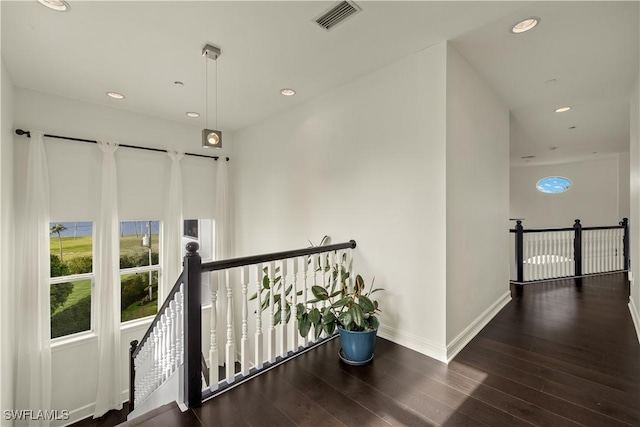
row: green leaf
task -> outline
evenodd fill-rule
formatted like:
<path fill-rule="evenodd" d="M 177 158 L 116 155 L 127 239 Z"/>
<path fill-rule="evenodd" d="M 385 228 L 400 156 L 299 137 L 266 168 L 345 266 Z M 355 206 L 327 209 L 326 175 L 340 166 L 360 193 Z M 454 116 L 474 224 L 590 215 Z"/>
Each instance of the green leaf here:
<path fill-rule="evenodd" d="M 309 333 L 311 327 L 311 323 L 308 317 L 308 313 L 304 313 L 298 324 L 298 326 L 299 332 L 302 337 L 306 337 Z"/>
<path fill-rule="evenodd" d="M 348 303 L 351 299 L 351 297 L 345 297 L 333 303 L 331 307 L 336 308 L 344 307 L 344 306 L 348 304 Z"/>
<path fill-rule="evenodd" d="M 375 311 L 376 308 L 374 304 L 369 298 L 364 295 L 360 295 L 358 298 L 358 303 L 364 313 L 369 313 Z"/>
<path fill-rule="evenodd" d="M 292 312 L 291 307 L 289 304 L 286 304 L 285 307 L 285 323 L 289 323 L 291 316 Z"/>
<path fill-rule="evenodd" d="M 249 299 L 249 301 L 251 301 L 257 299 L 257 293 L 254 293 Z"/>
<path fill-rule="evenodd" d="M 332 323 L 323 323 L 322 328 L 327 335 L 331 335 L 335 332 L 336 326 L 335 322 L 330 322 Z"/>
<path fill-rule="evenodd" d="M 289 285 L 289 286 L 285 291 L 285 295 L 287 295 L 287 297 L 290 293 L 293 287 L 293 285 Z"/>
<path fill-rule="evenodd" d="M 281 309 L 279 309 L 275 312 L 274 317 L 274 325 L 276 325 L 280 324 L 281 320 Z"/>
<path fill-rule="evenodd" d="M 329 298 L 333 298 L 341 294 L 342 294 L 342 290 L 337 290 L 339 291 L 336 291 L 329 295 Z"/>
<path fill-rule="evenodd" d="M 323 329 L 319 326 L 321 325 L 316 325 L 314 326 L 315 334 L 315 340 L 318 340 L 321 334 Z"/>
<path fill-rule="evenodd" d="M 350 312 L 353 319 L 353 321 L 356 325 L 360 327 L 364 327 L 364 314 L 360 306 L 359 305 L 355 305 L 350 308 L 349 312 Z"/>
<path fill-rule="evenodd" d="M 318 309 L 317 308 L 313 308 L 309 313 L 308 315 L 309 319 L 314 325 L 318 325 L 319 324 L 321 319 L 321 315 Z"/>
<path fill-rule="evenodd" d="M 349 311 L 345 311 L 340 314 L 338 319 L 345 329 L 349 330 L 349 325 L 353 322 L 353 318 L 351 312 Z"/>
<path fill-rule="evenodd" d="M 322 324 L 324 325 L 330 323 L 335 323 L 336 317 L 335 319 L 335 315 L 332 312 L 327 310 L 322 317 Z"/>
<path fill-rule="evenodd" d="M 379 327 L 379 322 L 377 318 L 377 317 L 372 315 L 369 320 L 369 323 L 372 329 L 377 330 Z"/>
<path fill-rule="evenodd" d="M 355 281 L 355 293 L 356 295 L 360 295 L 362 291 L 365 287 L 364 281 L 362 277 L 363 276 L 357 275 Z"/>
<path fill-rule="evenodd" d="M 263 278 L 262 285 L 263 283 L 263 288 L 268 289 L 270 289 L 270 285 L 268 276 L 266 274 Z"/>
<path fill-rule="evenodd" d="M 298 321 L 300 321 L 303 315 L 306 314 L 306 308 L 303 303 L 298 303 L 297 306 L 297 317 Z"/>
<path fill-rule="evenodd" d="M 322 287 L 317 285 L 313 285 L 315 286 L 312 286 L 312 292 L 317 299 L 322 300 L 327 300 L 329 297 L 327 291 Z"/>

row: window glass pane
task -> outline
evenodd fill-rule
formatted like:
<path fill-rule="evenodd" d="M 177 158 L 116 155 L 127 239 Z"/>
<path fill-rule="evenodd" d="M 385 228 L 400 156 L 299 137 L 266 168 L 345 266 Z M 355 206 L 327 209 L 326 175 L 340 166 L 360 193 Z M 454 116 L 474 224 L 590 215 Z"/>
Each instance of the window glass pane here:
<path fill-rule="evenodd" d="M 199 243 L 199 253 L 203 260 L 209 260 L 213 259 L 213 230 L 214 222 L 210 219 L 191 219 L 189 220 L 184 220 L 184 226 L 182 242 L 182 251 L 183 257 L 186 253 L 186 244 L 194 241 Z"/>
<path fill-rule="evenodd" d="M 121 321 L 124 322 L 135 319 L 157 314 L 158 271 L 151 272 L 146 272 L 130 274 L 125 274 L 121 276 Z M 151 288 L 148 286 L 151 280 Z"/>
<path fill-rule="evenodd" d="M 66 335 L 90 330 L 91 326 L 91 279 L 81 280 L 50 285 L 51 325 L 51 338 L 55 338 Z"/>
<path fill-rule="evenodd" d="M 537 182 L 536 187 L 539 191 L 544 193 L 555 194 L 562 193 L 568 190 L 571 186 L 571 181 L 564 177 L 552 176 L 554 177 L 546 177 L 541 179 Z"/>
<path fill-rule="evenodd" d="M 160 264 L 159 263 L 159 254 L 158 250 L 159 244 L 159 221 L 155 220 L 147 221 L 123 221 L 120 225 L 120 269 Z"/>
<path fill-rule="evenodd" d="M 50 244 L 51 264 L 50 277 L 58 277 L 67 275 L 88 273 L 92 272 L 92 268 L 93 222 L 70 222 L 50 223 L 50 224 Z"/>

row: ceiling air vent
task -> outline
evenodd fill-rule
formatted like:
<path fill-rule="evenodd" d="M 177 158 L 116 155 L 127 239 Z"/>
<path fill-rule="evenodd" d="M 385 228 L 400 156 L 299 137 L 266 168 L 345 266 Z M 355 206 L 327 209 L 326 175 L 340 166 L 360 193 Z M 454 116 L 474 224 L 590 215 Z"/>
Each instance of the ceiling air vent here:
<path fill-rule="evenodd" d="M 349 17 L 361 11 L 362 9 L 352 1 L 342 1 L 315 19 L 315 22 L 324 29 L 328 31 Z"/>

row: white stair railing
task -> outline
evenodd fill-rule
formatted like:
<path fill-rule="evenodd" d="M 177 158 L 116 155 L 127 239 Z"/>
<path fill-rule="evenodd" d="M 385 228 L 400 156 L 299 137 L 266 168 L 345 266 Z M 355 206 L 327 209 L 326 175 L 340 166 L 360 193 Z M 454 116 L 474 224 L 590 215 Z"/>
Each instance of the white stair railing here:
<path fill-rule="evenodd" d="M 184 270 L 140 342 L 132 341 L 130 352 L 130 412 L 142 404 L 144 408 L 130 416 L 136 416 L 160 400 L 160 388 L 174 387 L 175 400 L 187 407 L 199 406 L 206 399 L 275 366 L 332 337 L 324 337 L 312 329 L 307 336 L 298 337 L 297 304 L 307 302 L 312 294 L 310 288 L 316 284 L 323 286 L 340 280 L 342 274 L 350 275 L 352 263 L 351 250 L 357 246 L 354 240 L 345 243 L 211 262 L 203 264 L 197 252 L 199 248 L 196 242 L 187 243 L 187 255 L 184 259 Z M 203 336 L 201 292 L 202 273 L 213 272 L 219 280 L 212 280 L 210 292 L 210 321 Z M 208 387 L 202 388 L 202 374 L 208 370 Z M 210 337 L 207 347 L 203 348 L 202 336 Z M 322 303 L 313 303 L 318 309 L 322 308 Z M 208 361 L 203 357 L 208 348 Z M 249 298 L 250 289 L 256 292 Z M 335 278 L 334 269 L 339 273 Z M 349 278 L 348 286 L 353 286 Z"/>

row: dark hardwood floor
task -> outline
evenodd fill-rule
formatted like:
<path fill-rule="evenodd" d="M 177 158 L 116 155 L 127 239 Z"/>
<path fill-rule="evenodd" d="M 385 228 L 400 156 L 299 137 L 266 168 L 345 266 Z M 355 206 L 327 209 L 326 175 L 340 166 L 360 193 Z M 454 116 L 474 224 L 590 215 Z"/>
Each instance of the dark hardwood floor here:
<path fill-rule="evenodd" d="M 337 356 L 339 341 L 334 340 L 203 404 L 200 408 L 181 413 L 176 405 L 168 405 L 149 415 L 125 424 L 131 426 L 416 426 L 640 426 L 640 348 L 628 309 L 628 285 L 624 273 L 576 280 L 568 280 L 512 287 L 513 299 L 449 365 L 444 364 L 382 339 L 378 339 L 374 361 L 367 366 L 353 367 L 341 363 Z"/>

